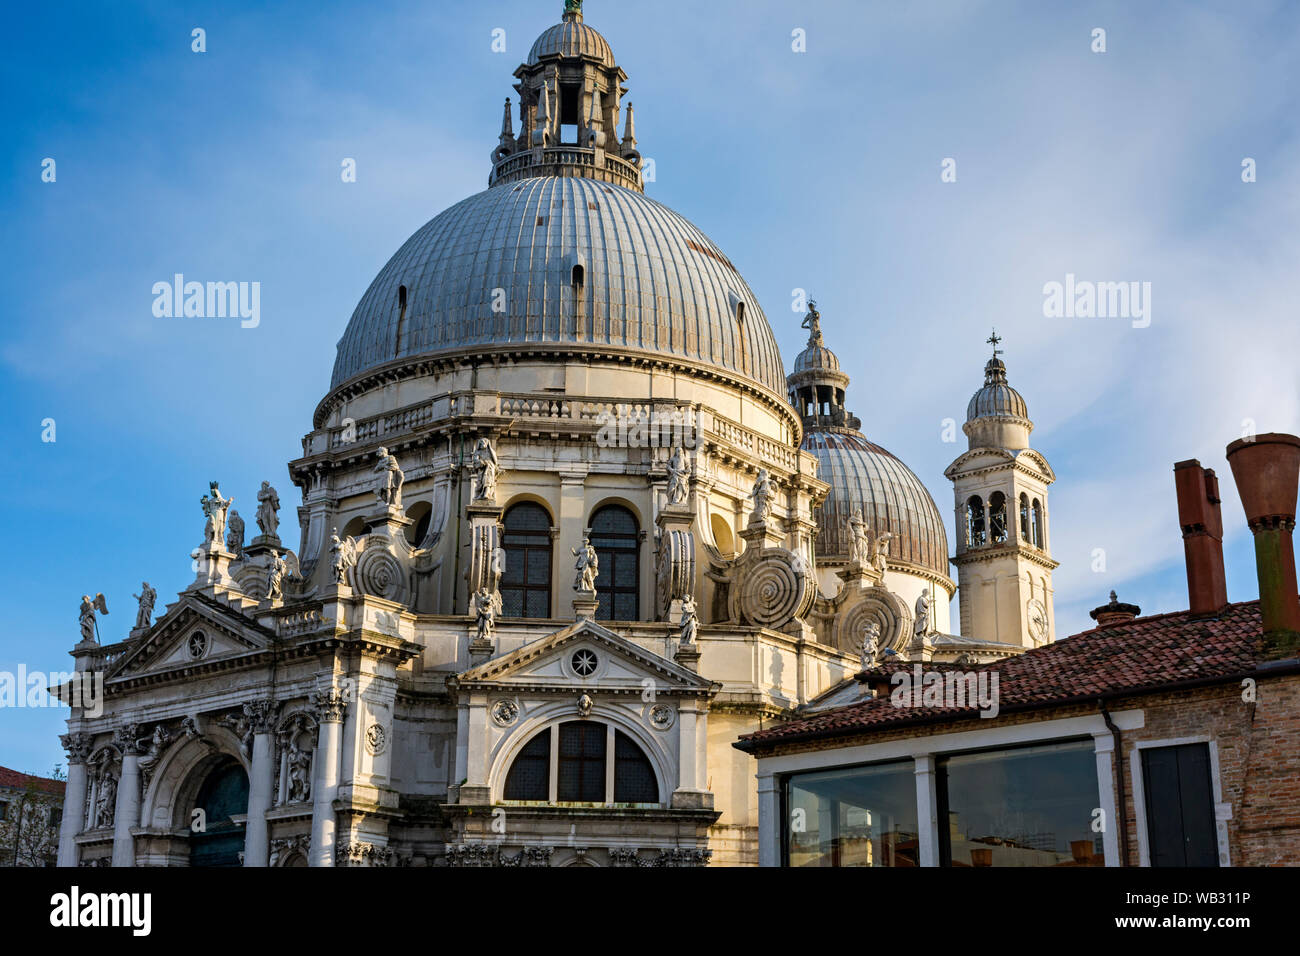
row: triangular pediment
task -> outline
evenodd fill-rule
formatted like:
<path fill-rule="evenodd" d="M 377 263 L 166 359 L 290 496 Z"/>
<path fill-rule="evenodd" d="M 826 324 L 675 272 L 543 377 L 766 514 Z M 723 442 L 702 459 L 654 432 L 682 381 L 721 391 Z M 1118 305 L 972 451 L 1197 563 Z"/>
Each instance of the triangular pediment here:
<path fill-rule="evenodd" d="M 196 666 L 261 650 L 269 645 L 274 636 L 269 630 L 202 594 L 186 593 L 174 604 L 168 607 L 165 614 L 109 669 L 108 678 L 115 679 Z"/>
<path fill-rule="evenodd" d="M 464 689 L 483 686 L 525 688 L 626 690 L 640 692 L 647 679 L 653 681 L 657 693 L 674 690 L 683 693 L 712 695 L 719 686 L 671 660 L 658 655 L 592 621 L 580 621 L 552 634 L 463 672 L 454 679 L 455 685 Z"/>

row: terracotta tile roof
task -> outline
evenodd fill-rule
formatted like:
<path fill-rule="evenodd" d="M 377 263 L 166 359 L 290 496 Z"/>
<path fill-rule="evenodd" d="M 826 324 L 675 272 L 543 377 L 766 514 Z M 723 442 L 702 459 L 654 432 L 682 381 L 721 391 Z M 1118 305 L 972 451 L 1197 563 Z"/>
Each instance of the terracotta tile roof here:
<path fill-rule="evenodd" d="M 37 789 L 44 792 L 60 794 L 64 792 L 66 784 L 62 781 L 26 774 L 0 766 L 0 788 L 8 788 L 26 790 L 29 781 L 34 781 Z"/>
<path fill-rule="evenodd" d="M 1146 617 L 1096 628 L 1010 658 L 966 669 L 998 672 L 999 711 L 1021 710 L 1128 692 L 1150 692 L 1167 685 L 1229 678 L 1256 670 L 1262 628 L 1258 600 L 1229 605 L 1217 619 L 1193 619 L 1188 611 Z M 858 735 L 907 723 L 928 723 L 977 714 L 977 707 L 895 707 L 887 694 L 826 711 L 743 736 L 736 746 L 748 752 L 796 740 Z"/>

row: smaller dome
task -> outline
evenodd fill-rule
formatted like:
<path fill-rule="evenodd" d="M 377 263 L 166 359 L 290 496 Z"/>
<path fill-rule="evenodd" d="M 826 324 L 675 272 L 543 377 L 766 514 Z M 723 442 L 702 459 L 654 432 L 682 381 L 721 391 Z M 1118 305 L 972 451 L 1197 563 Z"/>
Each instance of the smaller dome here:
<path fill-rule="evenodd" d="M 796 357 L 794 364 L 794 373 L 817 369 L 822 370 L 840 371 L 840 364 L 838 358 L 830 349 L 824 346 L 811 345 Z"/>
<path fill-rule="evenodd" d="M 565 58 L 587 57 L 599 60 L 604 66 L 613 68 L 616 64 L 610 45 L 599 32 L 583 23 L 580 18 L 567 15 L 565 20 L 545 30 L 535 41 L 528 55 L 527 65 L 534 66 L 544 57 L 556 55 Z"/>
<path fill-rule="evenodd" d="M 1022 419 L 1028 419 L 1027 405 L 1023 397 L 1007 383 L 1006 365 L 995 356 L 986 365 L 986 378 L 985 385 L 975 393 L 968 404 L 967 417 L 968 422 L 987 417 L 1012 417 Z"/>

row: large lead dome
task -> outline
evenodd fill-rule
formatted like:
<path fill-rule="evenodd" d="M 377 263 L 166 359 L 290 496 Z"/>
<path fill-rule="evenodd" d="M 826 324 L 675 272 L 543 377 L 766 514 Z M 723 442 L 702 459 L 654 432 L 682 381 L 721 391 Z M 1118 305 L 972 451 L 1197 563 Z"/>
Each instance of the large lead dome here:
<path fill-rule="evenodd" d="M 718 368 L 782 394 L 785 378 L 775 338 L 751 290 L 723 252 L 688 220 L 639 193 L 618 185 L 580 177 L 541 176 L 500 184 L 451 207 L 418 230 L 383 268 L 358 305 L 339 344 L 331 388 L 393 361 L 444 352 L 518 345 L 566 345 L 580 350 L 649 353 Z"/>
<path fill-rule="evenodd" d="M 516 73 L 521 131 L 516 136 L 510 100 L 506 101 L 500 137 L 492 153 L 490 188 L 446 210 L 417 231 L 388 262 L 361 299 L 338 346 L 331 389 L 378 371 L 396 373 L 416 359 L 460 353 L 553 353 L 565 360 L 575 355 L 668 362 L 698 373 L 758 386 L 777 398 L 784 392 L 784 371 L 774 336 L 752 292 L 726 255 L 689 221 L 645 196 L 631 103 L 623 104 L 626 77 L 602 36 L 582 23 L 581 2 L 566 0 L 563 22 L 543 32 Z"/>

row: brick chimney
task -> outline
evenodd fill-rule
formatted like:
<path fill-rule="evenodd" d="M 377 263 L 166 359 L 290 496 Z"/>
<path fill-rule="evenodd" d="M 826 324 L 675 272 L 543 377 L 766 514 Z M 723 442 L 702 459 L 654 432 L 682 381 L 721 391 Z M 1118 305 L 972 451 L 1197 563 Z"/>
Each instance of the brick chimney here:
<path fill-rule="evenodd" d="M 1272 660 L 1295 656 L 1300 649 L 1300 600 L 1297 596 L 1297 577 L 1293 542 L 1298 488 L 1300 484 L 1300 437 L 1271 432 L 1228 444 L 1226 452 L 1250 528 L 1254 536 L 1266 656 Z"/>
<path fill-rule="evenodd" d="M 1198 460 L 1176 462 L 1174 469 L 1180 526 L 1184 540 L 1190 611 L 1194 617 L 1214 617 L 1227 605 L 1226 582 L 1222 544 L 1222 519 L 1217 479 L 1213 470 L 1202 468 Z"/>

